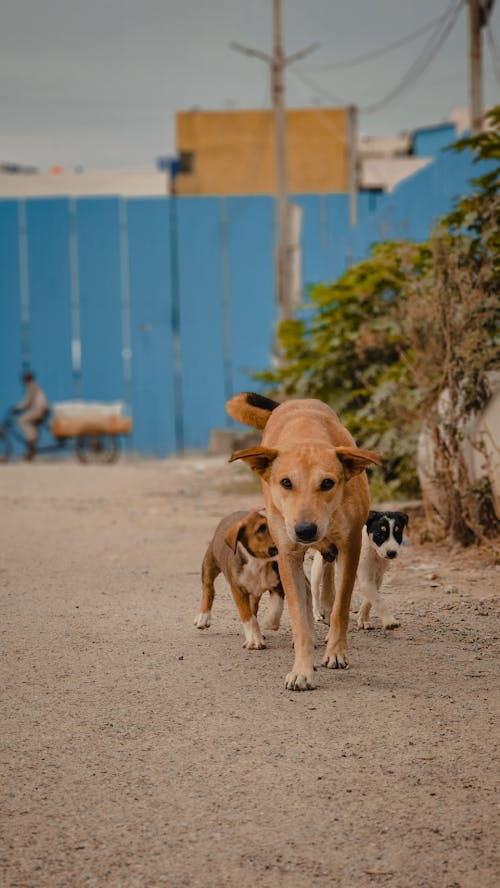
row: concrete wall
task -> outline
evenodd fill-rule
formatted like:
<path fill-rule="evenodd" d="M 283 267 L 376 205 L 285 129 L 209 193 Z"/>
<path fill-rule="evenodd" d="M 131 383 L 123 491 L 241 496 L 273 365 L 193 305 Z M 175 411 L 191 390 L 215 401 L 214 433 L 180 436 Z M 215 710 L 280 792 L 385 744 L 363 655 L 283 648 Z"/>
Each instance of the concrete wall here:
<path fill-rule="evenodd" d="M 167 194 L 169 186 L 167 173 L 154 171 L 100 170 L 90 170 L 79 173 L 66 171 L 57 174 L 49 173 L 0 173 L 0 198 L 17 198 L 37 196 L 96 196 L 101 195 L 124 196 L 158 196 Z"/>
<path fill-rule="evenodd" d="M 177 152 L 193 152 L 195 164 L 193 173 L 180 175 L 178 179 L 178 193 L 185 195 L 274 194 L 276 190 L 274 121 L 271 110 L 205 112 L 195 111 L 177 113 Z M 286 112 L 289 188 L 291 192 L 329 193 L 349 191 L 348 150 L 348 109 L 317 108 L 313 109 L 291 109 Z"/>

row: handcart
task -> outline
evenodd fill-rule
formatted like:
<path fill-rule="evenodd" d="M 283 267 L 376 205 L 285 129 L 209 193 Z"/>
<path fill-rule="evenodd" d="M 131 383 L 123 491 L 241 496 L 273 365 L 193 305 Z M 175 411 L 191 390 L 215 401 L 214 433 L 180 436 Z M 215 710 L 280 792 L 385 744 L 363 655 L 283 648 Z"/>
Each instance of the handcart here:
<path fill-rule="evenodd" d="M 132 418 L 123 414 L 123 402 L 101 402 L 67 401 L 53 404 L 48 414 L 40 423 L 39 440 L 44 428 L 51 434 L 53 441 L 46 445 L 37 446 L 36 454 L 42 454 L 62 452 L 73 442 L 77 459 L 83 463 L 112 463 L 118 458 L 122 436 L 130 434 L 132 430 Z M 18 430 L 12 416 L 9 412 L 0 428 L 0 462 L 7 462 L 11 458 L 15 439 L 24 445 L 24 439 Z"/>
<path fill-rule="evenodd" d="M 76 456 L 83 463 L 93 462 L 110 463 L 117 459 L 120 447 L 120 436 L 130 434 L 132 427 L 132 419 L 126 416 L 104 415 L 72 417 L 57 416 L 52 421 L 52 435 L 57 441 L 66 443 L 69 439 L 74 439 Z"/>

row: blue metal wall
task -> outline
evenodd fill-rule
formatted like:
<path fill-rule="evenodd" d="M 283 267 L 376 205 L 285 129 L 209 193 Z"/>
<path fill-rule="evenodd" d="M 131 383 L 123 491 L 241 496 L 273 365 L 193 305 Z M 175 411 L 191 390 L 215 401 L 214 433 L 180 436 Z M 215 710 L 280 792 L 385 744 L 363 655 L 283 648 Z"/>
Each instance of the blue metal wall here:
<path fill-rule="evenodd" d="M 2 418 L 8 406 L 12 404 L 20 393 L 19 386 L 19 372 L 22 364 L 23 342 L 20 267 L 20 205 L 16 200 L 0 201 L 0 417 Z"/>
<path fill-rule="evenodd" d="M 412 152 L 415 156 L 422 157 L 431 157 L 435 156 L 447 146 L 454 142 L 456 138 L 456 129 L 454 124 L 450 123 L 445 123 L 440 126 L 436 126 L 418 129 L 413 133 L 412 140 Z"/>
<path fill-rule="evenodd" d="M 219 198 L 108 198 L 0 200 L 0 413 L 22 396 L 19 375 L 22 365 L 33 367 L 52 401 L 73 398 L 125 401 L 135 421 L 130 447 L 140 453 L 161 455 L 172 453 L 180 441 L 188 449 L 206 448 L 211 428 L 227 425 L 224 401 L 236 391 L 255 386 L 251 374 L 269 366 L 275 324 L 274 291 L 275 206 L 271 196 Z M 450 209 L 452 199 L 470 190 L 469 179 L 483 170 L 472 165 L 470 156 L 447 153 L 388 195 L 359 195 L 357 227 L 350 229 L 348 195 L 297 195 L 293 198 L 302 208 L 302 269 L 304 286 L 337 278 L 351 262 L 364 258 L 374 242 L 386 239 L 426 239 L 435 219 Z"/>
<path fill-rule="evenodd" d="M 361 217 L 360 222 L 350 236 L 352 261 L 359 261 L 366 257 L 374 243 L 386 240 L 409 240 L 424 241 L 439 218 L 449 212 L 454 202 L 471 191 L 470 179 L 480 176 L 492 168 L 492 164 L 484 161 L 474 164 L 468 151 L 458 154 L 448 151 L 441 151 L 433 163 L 402 182 L 393 192 L 380 196 L 375 212 Z"/>
<path fill-rule="evenodd" d="M 129 287 L 130 301 L 130 392 L 126 400 L 131 404 L 134 421 L 133 447 L 140 452 L 162 454 L 175 450 L 174 368 L 171 315 L 170 221 L 168 200 L 144 198 L 127 201 Z"/>
<path fill-rule="evenodd" d="M 29 356 L 32 367 L 38 369 L 43 378 L 43 383 L 52 400 L 61 400 L 72 395 L 71 324 L 70 278 L 69 247 L 69 207 L 66 198 L 26 201 L 26 224 L 29 306 Z"/>
<path fill-rule="evenodd" d="M 122 353 L 122 324 L 119 199 L 92 198 L 75 201 L 75 221 L 77 237 L 77 289 L 79 308 L 79 330 L 81 346 L 81 361 L 80 378 L 77 390 L 82 399 L 106 401 L 125 398 Z"/>

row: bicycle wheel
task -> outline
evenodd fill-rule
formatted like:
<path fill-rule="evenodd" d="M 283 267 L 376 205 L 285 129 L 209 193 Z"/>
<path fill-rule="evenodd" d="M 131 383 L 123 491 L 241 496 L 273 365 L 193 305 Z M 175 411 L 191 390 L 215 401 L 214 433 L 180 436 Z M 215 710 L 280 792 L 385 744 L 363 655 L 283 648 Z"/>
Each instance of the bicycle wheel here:
<path fill-rule="evenodd" d="M 114 435 L 85 435 L 77 438 L 75 442 L 76 454 L 79 461 L 85 463 L 105 464 L 114 462 L 117 459 L 119 448 L 118 436 Z"/>
<path fill-rule="evenodd" d="M 10 460 L 12 451 L 10 439 L 3 429 L 0 426 L 0 463 L 5 463 Z"/>

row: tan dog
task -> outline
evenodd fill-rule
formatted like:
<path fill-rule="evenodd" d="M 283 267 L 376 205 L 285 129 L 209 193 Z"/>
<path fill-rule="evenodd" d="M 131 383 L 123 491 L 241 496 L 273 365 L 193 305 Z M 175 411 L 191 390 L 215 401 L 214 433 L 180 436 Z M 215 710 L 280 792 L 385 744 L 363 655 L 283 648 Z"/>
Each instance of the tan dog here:
<path fill-rule="evenodd" d="M 278 628 L 283 607 L 283 595 L 276 562 L 277 549 L 271 536 L 264 511 L 236 512 L 223 519 L 219 524 L 205 554 L 202 566 L 202 595 L 199 613 L 194 622 L 198 629 L 207 629 L 211 623 L 211 614 L 215 593 L 214 581 L 219 574 L 223 573 L 229 585 L 243 624 L 245 639 L 244 648 L 257 650 L 265 648 L 257 617 L 261 594 L 268 589 L 271 593 L 271 613 L 265 628 Z"/>
<path fill-rule="evenodd" d="M 279 551 L 278 558 L 279 571 L 289 609 L 295 648 L 295 659 L 291 672 L 286 676 L 285 687 L 291 690 L 305 690 L 314 688 L 313 637 L 314 630 L 311 593 L 304 574 L 303 561 L 306 550 L 311 547 L 320 551 L 327 557 L 322 584 L 331 590 L 332 609 L 324 665 L 329 668 L 347 668 L 347 634 L 350 602 L 360 554 L 362 530 L 368 515 L 370 502 L 366 468 L 382 461 L 377 453 L 359 449 L 333 410 L 321 401 L 312 399 L 287 401 L 281 404 L 253 393 L 241 393 L 226 403 L 227 412 L 236 420 L 264 429 L 262 446 L 236 452 L 229 461 L 242 459 L 262 478 L 269 528 Z M 333 559 L 337 556 L 339 579 L 335 594 Z"/>

